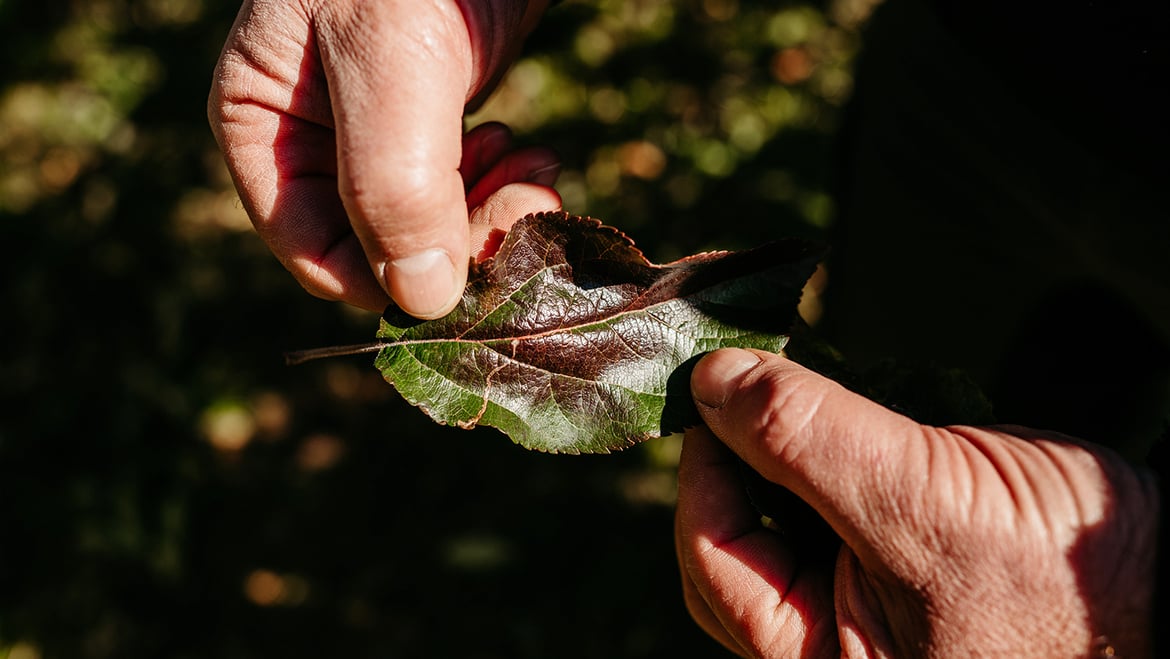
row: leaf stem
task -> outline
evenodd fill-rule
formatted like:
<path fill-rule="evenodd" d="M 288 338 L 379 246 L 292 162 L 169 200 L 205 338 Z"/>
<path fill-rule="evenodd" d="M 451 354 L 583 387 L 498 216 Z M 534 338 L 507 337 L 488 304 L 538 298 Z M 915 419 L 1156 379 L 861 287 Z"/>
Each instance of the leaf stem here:
<path fill-rule="evenodd" d="M 308 361 L 324 358 L 360 354 L 379 351 L 391 342 L 377 341 L 371 343 L 337 346 L 332 346 L 294 351 L 284 353 L 286 365 L 291 366 L 301 364 Z"/>

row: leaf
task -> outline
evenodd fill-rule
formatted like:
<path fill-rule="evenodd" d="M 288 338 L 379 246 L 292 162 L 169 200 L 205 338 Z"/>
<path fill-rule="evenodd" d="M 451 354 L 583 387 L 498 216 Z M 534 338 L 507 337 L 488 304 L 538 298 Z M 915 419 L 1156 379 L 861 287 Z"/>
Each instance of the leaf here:
<path fill-rule="evenodd" d="M 558 212 L 531 215 L 514 224 L 493 258 L 471 266 L 468 284 L 458 306 L 445 318 L 422 322 L 391 305 L 383 316 L 378 336 L 384 342 L 374 364 L 405 398 L 439 422 L 467 428 L 482 424 L 497 427 L 523 447 L 549 452 L 606 453 L 698 423 L 689 392 L 689 367 L 701 354 L 729 345 L 778 351 L 785 345 L 803 286 L 823 251 L 800 240 L 779 241 L 749 251 L 701 253 L 663 266 L 651 264 L 624 234 L 595 220 Z"/>

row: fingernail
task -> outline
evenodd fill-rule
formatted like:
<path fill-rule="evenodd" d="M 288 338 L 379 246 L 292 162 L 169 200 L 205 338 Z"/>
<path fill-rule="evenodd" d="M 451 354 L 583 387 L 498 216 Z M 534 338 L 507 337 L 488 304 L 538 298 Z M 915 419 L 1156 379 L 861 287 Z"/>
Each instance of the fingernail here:
<path fill-rule="evenodd" d="M 692 394 L 696 401 L 710 408 L 721 408 L 737 388 L 744 375 L 761 362 L 760 358 L 752 352 L 736 348 L 720 349 L 705 357 L 696 365 L 691 378 Z"/>
<path fill-rule="evenodd" d="M 461 293 L 453 264 L 445 249 L 432 248 L 411 256 L 391 261 L 386 270 L 387 283 L 391 296 L 402 309 L 413 316 L 426 319 L 436 318 L 446 313 Z"/>

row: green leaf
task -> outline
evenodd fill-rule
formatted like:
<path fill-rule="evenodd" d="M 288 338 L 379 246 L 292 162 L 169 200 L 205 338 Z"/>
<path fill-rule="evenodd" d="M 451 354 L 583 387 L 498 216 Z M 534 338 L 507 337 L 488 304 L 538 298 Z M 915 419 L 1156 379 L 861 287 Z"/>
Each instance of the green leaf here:
<path fill-rule="evenodd" d="M 438 422 L 468 428 L 483 424 L 496 427 L 526 448 L 559 453 L 606 453 L 698 423 L 689 392 L 689 367 L 703 352 L 733 346 L 779 351 L 785 345 L 803 286 L 823 251 L 800 240 L 779 241 L 749 251 L 703 253 L 662 266 L 651 264 L 624 234 L 593 219 L 561 213 L 543 213 L 522 218 L 508 233 L 495 256 L 472 266 L 467 287 L 458 306 L 448 316 L 423 323 L 391 305 L 383 316 L 378 336 L 384 342 L 374 364 L 402 395 Z"/>

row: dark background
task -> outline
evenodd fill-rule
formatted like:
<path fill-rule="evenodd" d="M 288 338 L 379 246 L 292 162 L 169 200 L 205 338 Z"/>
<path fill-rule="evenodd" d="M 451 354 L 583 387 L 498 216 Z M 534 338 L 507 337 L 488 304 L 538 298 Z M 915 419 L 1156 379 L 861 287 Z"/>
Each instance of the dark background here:
<path fill-rule="evenodd" d="M 576 457 L 529 454 L 492 429 L 465 431 L 437 426 L 398 398 L 363 356 L 285 368 L 282 350 L 371 340 L 377 317 L 313 298 L 301 291 L 250 230 L 205 121 L 210 74 L 239 4 L 222 0 L 46 0 L 0 3 L 0 246 L 0 317 L 0 657 L 307 657 L 312 656 L 627 657 L 720 654 L 684 613 L 671 539 L 677 440 L 609 456 Z M 733 1 L 566 3 L 551 14 L 497 99 L 469 124 L 495 117 L 512 123 L 523 142 L 552 144 L 565 157 L 565 208 L 619 225 L 658 262 L 703 249 L 741 247 L 784 234 L 818 235 L 832 214 L 823 175 L 837 108 L 846 98 L 856 33 L 809 5 L 741 6 Z"/>
<path fill-rule="evenodd" d="M 378 318 L 305 295 L 252 233 L 205 122 L 205 101 L 214 64 L 239 4 L 224 0 L 45 0 L 0 3 L 0 293 L 0 657 L 290 657 L 327 656 L 601 657 L 721 656 L 684 612 L 671 540 L 677 437 L 609 456 L 550 456 L 526 452 L 492 429 L 465 431 L 437 426 L 398 398 L 363 356 L 285 368 L 283 350 L 371 340 Z M 1056 8 L 1039 4 L 1032 13 L 997 7 L 976 23 L 949 2 L 934 18 L 890 10 L 867 31 L 869 84 L 857 83 L 855 64 L 871 2 L 777 3 L 742 0 L 569 0 L 548 15 L 499 93 L 468 125 L 494 118 L 512 124 L 522 142 L 552 144 L 566 161 L 559 188 L 570 212 L 593 215 L 626 231 L 655 262 L 713 248 L 734 249 L 789 235 L 828 239 L 834 246 L 821 330 L 861 366 L 891 357 L 922 358 L 970 370 L 1012 419 L 1140 446 L 1160 427 L 1170 399 L 1165 206 L 1151 191 L 1149 165 L 1164 153 L 1165 131 L 1143 131 L 1141 122 L 1168 115 L 1128 96 L 1153 89 L 1166 54 L 1157 16 L 1134 15 L 1103 23 L 1080 2 L 1053 34 L 1074 58 L 1034 58 Z M 1051 105 L 1077 111 L 1050 113 L 1050 100 L 1083 84 L 1092 103 Z M 822 274 L 803 309 L 814 325 L 821 316 Z M 1105 258 L 1087 258 L 1071 246 L 1104 246 Z M 1119 217 L 1128 222 L 1120 232 L 1097 231 Z M 1093 368 L 1067 357 L 1093 352 Z M 1067 222 L 1036 223 L 1047 212 Z"/>

